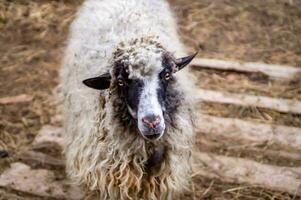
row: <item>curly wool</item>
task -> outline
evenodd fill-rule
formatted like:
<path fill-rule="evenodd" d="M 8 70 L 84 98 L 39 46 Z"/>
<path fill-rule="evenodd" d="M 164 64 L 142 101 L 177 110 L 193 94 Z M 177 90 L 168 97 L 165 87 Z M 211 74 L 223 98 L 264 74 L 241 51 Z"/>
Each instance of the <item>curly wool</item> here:
<path fill-rule="evenodd" d="M 187 135 L 188 129 L 184 131 L 185 127 L 180 128 L 175 126 L 177 123 L 168 126 L 167 133 L 173 134 L 167 134 L 161 140 L 154 143 L 147 143 L 145 140 L 138 136 L 137 132 L 131 132 L 129 127 L 121 126 L 118 119 L 112 120 L 110 131 L 115 133 L 110 135 L 106 125 L 106 118 L 98 118 L 100 125 L 95 133 L 90 132 L 89 137 L 75 138 L 67 147 L 67 171 L 71 177 L 80 184 L 86 184 L 90 190 L 99 190 L 101 195 L 101 199 L 136 199 L 135 197 L 146 199 L 166 199 L 166 195 L 172 195 L 172 192 L 180 189 L 187 184 L 190 167 L 189 163 L 191 143 L 189 135 Z M 148 174 L 145 171 L 145 164 L 154 147 L 159 145 L 165 145 L 167 149 L 167 155 L 161 164 L 160 169 Z M 183 116 L 174 115 L 176 121 L 183 120 Z M 112 107 L 106 104 L 106 108 L 111 111 Z M 187 124 L 189 129 L 189 121 L 181 121 Z M 105 115 L 104 111 L 101 115 Z M 102 123 L 105 126 L 101 127 Z"/>
<path fill-rule="evenodd" d="M 189 184 L 190 162 L 190 156 L 192 148 L 193 138 L 192 108 L 193 102 L 192 96 L 194 89 L 191 77 L 188 71 L 184 70 L 176 74 L 176 81 L 168 88 L 166 104 L 167 110 L 165 117 L 166 125 L 165 135 L 158 141 L 150 142 L 144 140 L 137 131 L 135 123 L 130 116 L 124 103 L 113 88 L 109 90 L 98 91 L 87 88 L 82 84 L 82 80 L 110 71 L 113 62 L 117 61 L 118 45 L 124 43 L 127 49 L 127 43 L 135 38 L 147 38 L 152 35 L 156 37 L 155 41 L 167 51 L 176 52 L 176 56 L 185 55 L 177 34 L 174 20 L 166 2 L 159 0 L 140 1 L 136 0 L 118 0 L 114 1 L 106 0 L 87 0 L 79 11 L 75 20 L 72 25 L 68 44 L 61 73 L 61 85 L 64 101 L 66 150 L 65 148 L 67 173 L 75 183 L 87 186 L 91 192 L 96 192 L 100 199 L 172 199 Z M 158 167 L 149 169 L 145 167 L 149 158 L 158 146 L 164 146 L 165 151 L 163 159 Z M 156 50 L 161 48 L 152 48 Z"/>

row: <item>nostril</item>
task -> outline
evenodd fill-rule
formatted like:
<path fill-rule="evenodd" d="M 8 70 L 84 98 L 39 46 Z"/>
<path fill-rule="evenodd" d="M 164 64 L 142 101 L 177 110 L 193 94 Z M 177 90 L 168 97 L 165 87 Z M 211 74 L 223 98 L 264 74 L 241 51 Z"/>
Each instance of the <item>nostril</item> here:
<path fill-rule="evenodd" d="M 160 123 L 161 120 L 160 117 L 157 116 L 153 122 L 154 127 L 155 126 Z"/>
<path fill-rule="evenodd" d="M 142 118 L 142 121 L 146 127 L 151 128 L 153 128 L 153 124 L 150 122 L 149 121 L 147 118 Z"/>
<path fill-rule="evenodd" d="M 161 120 L 159 116 L 149 116 L 142 118 L 142 121 L 146 127 L 154 129 L 160 122 Z"/>

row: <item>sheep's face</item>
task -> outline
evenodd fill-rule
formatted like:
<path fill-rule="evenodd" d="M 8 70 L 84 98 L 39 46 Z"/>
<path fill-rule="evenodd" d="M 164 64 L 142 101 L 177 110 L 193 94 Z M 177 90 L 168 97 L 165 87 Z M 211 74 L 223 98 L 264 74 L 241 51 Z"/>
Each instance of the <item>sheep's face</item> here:
<path fill-rule="evenodd" d="M 148 140 L 157 140 L 163 136 L 165 128 L 165 120 L 164 118 L 167 106 L 168 107 L 166 99 L 169 90 L 168 89 L 175 81 L 173 74 L 181 69 L 191 61 L 195 55 L 190 56 L 178 59 L 173 58 L 173 56 L 156 43 L 143 46 L 141 43 L 139 47 L 132 45 L 122 48 L 118 48 L 114 55 L 114 60 L 111 72 L 97 77 L 85 80 L 84 84 L 95 89 L 107 89 L 105 88 L 117 89 L 117 95 L 125 103 L 128 112 L 135 121 L 141 135 Z"/>
<path fill-rule="evenodd" d="M 118 89 L 118 94 L 124 101 L 131 116 L 136 122 L 140 133 L 144 138 L 149 139 L 158 139 L 164 134 L 165 124 L 163 115 L 165 111 L 165 107 L 164 102 L 165 95 L 164 95 L 167 85 L 160 77 L 162 69 L 158 68 L 150 68 L 149 67 L 150 71 L 143 71 L 140 69 L 147 65 L 137 66 L 133 68 L 129 66 L 125 66 L 122 64 L 117 64 L 115 70 L 114 76 L 116 79 L 115 83 Z M 145 72 L 147 73 L 140 73 Z"/>

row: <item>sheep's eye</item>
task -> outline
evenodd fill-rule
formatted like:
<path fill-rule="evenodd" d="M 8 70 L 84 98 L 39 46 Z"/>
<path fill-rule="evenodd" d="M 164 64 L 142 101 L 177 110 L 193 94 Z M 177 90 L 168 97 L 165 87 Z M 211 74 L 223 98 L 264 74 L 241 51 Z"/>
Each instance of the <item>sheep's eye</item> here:
<path fill-rule="evenodd" d="M 118 79 L 118 85 L 120 86 L 124 86 L 124 81 L 122 79 Z"/>
<path fill-rule="evenodd" d="M 169 80 L 171 78 L 170 73 L 166 73 L 164 76 L 165 80 Z"/>

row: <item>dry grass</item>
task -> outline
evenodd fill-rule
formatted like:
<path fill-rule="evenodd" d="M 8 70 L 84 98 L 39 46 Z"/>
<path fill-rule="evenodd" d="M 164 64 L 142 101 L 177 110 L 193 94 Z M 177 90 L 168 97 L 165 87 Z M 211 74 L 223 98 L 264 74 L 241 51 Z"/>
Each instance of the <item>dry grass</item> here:
<path fill-rule="evenodd" d="M 200 105 L 201 109 L 202 107 L 201 112 L 210 115 L 225 117 L 240 118 L 246 120 L 262 123 L 282 125 L 298 127 L 301 127 L 301 116 L 298 114 L 287 113 L 282 113 L 272 110 L 264 108 L 250 107 L 244 107 L 236 105 L 227 105 L 218 103 L 214 103 L 204 102 Z"/>
<path fill-rule="evenodd" d="M 256 73 L 242 73 L 230 72 L 206 69 L 200 69 L 195 66 L 196 73 L 198 76 L 199 81 L 198 85 L 203 88 L 208 89 L 220 91 L 225 91 L 237 93 L 245 93 L 254 95 L 267 96 L 278 98 L 283 98 L 301 100 L 301 81 L 295 81 L 287 82 L 276 80 L 271 80 L 267 77 L 262 74 Z"/>
<path fill-rule="evenodd" d="M 10 155 L 9 161 L 1 159 L 0 172 L 5 168 L 9 162 L 14 160 L 14 155 L 30 144 L 37 132 L 43 124 L 49 123 L 50 117 L 55 113 L 55 109 L 52 91 L 57 83 L 57 72 L 59 65 L 69 23 L 72 19 L 75 11 L 75 5 L 56 1 L 0 1 L 0 52 L 1 56 L 0 63 L 1 66 L 0 71 L 1 75 L 0 80 L 1 85 L 0 90 L 0 97 L 12 96 L 22 94 L 28 94 L 33 96 L 33 102 L 10 105 L 0 106 L 1 119 L 0 120 L 0 149 L 4 149 L 9 151 Z"/>
<path fill-rule="evenodd" d="M 201 54 L 205 57 L 228 59 L 235 59 L 243 61 L 263 61 L 267 63 L 280 63 L 296 66 L 301 66 L 301 50 L 300 46 L 301 28 L 301 14 L 300 10 L 301 2 L 296 0 L 265 0 L 267 1 L 256 0 L 251 2 L 238 0 L 218 0 L 214 1 L 206 0 L 199 1 L 187 0 L 170 0 L 176 4 L 176 9 L 181 25 L 181 32 L 185 41 L 192 47 L 201 48 Z"/>
<path fill-rule="evenodd" d="M 15 155 L 30 144 L 42 125 L 49 123 L 51 116 L 55 114 L 55 103 L 52 92 L 58 81 L 57 76 L 69 23 L 73 19 L 76 8 L 81 1 L 62 0 L 18 1 L 0 0 L 0 74 L 0 98 L 22 94 L 28 94 L 34 97 L 32 102 L 12 105 L 0 105 L 0 149 L 4 149 L 9 151 L 11 157 L 0 160 L 0 172 L 16 159 Z M 219 0 L 214 1 L 206 0 L 197 1 L 189 0 L 169 0 L 176 11 L 180 25 L 180 33 L 189 50 L 200 49 L 200 55 L 206 57 L 247 61 L 263 61 L 269 63 L 281 63 L 301 67 L 301 1 L 293 0 L 271 0 L 261 1 Z M 200 80 L 199 85 L 204 88 L 242 93 L 256 94 L 301 100 L 301 82 L 281 83 L 270 80 L 257 74 L 240 74 L 232 72 L 223 72 L 212 70 L 195 70 Z M 185 199 L 280 199 L 290 200 L 299 198 L 286 194 L 246 185 L 237 185 L 198 177 L 194 177 L 193 187 L 185 195 Z M 297 115 L 280 113 L 270 110 L 254 108 L 245 108 L 236 106 L 204 103 L 201 111 L 208 114 L 226 117 L 237 117 L 249 120 L 275 124 L 281 124 L 301 127 L 301 116 Z M 285 165 L 280 159 L 251 154 L 248 149 L 230 150 L 231 142 L 212 148 L 205 148 L 201 150 L 227 155 L 249 158 L 261 162 L 277 165 Z M 292 162 L 292 166 L 300 166 L 300 162 Z M 267 146 L 273 149 L 278 149 L 273 146 Z M 265 145 L 257 147 L 264 149 Z"/>

